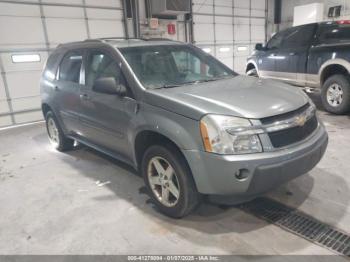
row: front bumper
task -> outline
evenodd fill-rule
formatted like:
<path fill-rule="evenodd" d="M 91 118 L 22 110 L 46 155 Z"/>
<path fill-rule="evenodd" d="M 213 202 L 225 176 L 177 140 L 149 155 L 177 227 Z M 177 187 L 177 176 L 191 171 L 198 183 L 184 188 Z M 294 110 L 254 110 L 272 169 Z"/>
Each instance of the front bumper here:
<path fill-rule="evenodd" d="M 264 193 L 275 187 L 310 171 L 321 159 L 325 152 L 328 142 L 328 136 L 323 124 L 320 123 L 318 127 L 310 137 L 301 143 L 292 147 L 272 152 L 267 152 L 255 154 L 237 155 L 218 155 L 201 151 L 187 150 L 182 150 L 190 166 L 198 191 L 203 194 L 222 196 L 233 196 L 239 199 L 248 199 Z M 234 175 L 241 170 L 245 170 L 246 177 L 240 180 Z"/>

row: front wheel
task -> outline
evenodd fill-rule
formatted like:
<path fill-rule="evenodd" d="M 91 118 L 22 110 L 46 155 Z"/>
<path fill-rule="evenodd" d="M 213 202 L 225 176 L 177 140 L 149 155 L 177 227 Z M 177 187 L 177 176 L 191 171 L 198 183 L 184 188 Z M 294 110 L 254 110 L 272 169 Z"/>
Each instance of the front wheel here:
<path fill-rule="evenodd" d="M 256 68 L 255 67 L 249 70 L 247 70 L 246 74 L 247 76 L 251 76 L 258 77 L 258 73 Z"/>
<path fill-rule="evenodd" d="M 326 80 L 322 88 L 321 95 L 323 105 L 326 111 L 336 114 L 344 114 L 350 111 L 350 77 L 343 75 L 333 75 Z"/>
<path fill-rule="evenodd" d="M 171 146 L 164 147 L 156 145 L 150 147 L 145 153 L 142 162 L 142 174 L 146 185 L 152 198 L 159 209 L 165 214 L 174 218 L 180 218 L 187 215 L 198 206 L 200 200 L 200 196 L 197 190 L 189 168 L 185 160 L 181 154 L 175 147 Z"/>

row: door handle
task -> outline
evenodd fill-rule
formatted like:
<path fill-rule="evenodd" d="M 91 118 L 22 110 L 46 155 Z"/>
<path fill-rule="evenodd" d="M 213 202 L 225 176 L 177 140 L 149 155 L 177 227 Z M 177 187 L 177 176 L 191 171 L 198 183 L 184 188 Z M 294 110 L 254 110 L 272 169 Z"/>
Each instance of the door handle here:
<path fill-rule="evenodd" d="M 80 97 L 82 100 L 90 100 L 90 97 L 86 94 L 81 94 Z"/>

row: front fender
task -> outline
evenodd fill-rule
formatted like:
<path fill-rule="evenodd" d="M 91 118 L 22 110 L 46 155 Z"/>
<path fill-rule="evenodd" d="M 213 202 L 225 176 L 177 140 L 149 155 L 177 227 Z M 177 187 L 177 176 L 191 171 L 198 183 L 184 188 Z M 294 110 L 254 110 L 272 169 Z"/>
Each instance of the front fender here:
<path fill-rule="evenodd" d="M 199 121 L 187 117 L 153 106 L 146 104 L 142 104 L 136 118 L 132 123 L 131 128 L 128 133 L 128 138 L 135 149 L 135 142 L 137 135 L 144 131 L 151 131 L 164 136 L 174 143 L 182 150 L 204 150 L 199 127 Z M 136 162 L 136 152 L 133 152 L 135 164 Z"/>
<path fill-rule="evenodd" d="M 174 142 L 180 149 L 187 150 L 202 150 L 203 146 L 200 134 L 199 121 L 190 118 L 159 108 L 149 105 L 143 105 L 148 108 L 139 113 L 139 119 L 137 127 L 135 128 L 134 137 L 140 132 L 146 130 L 153 131 L 165 136 Z"/>

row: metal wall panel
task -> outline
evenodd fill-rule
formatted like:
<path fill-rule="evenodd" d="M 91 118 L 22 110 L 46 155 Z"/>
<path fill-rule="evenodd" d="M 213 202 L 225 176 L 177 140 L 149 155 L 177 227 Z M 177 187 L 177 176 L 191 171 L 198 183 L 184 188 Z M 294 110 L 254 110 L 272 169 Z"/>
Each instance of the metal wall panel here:
<path fill-rule="evenodd" d="M 41 0 L 43 4 L 44 3 L 59 4 L 68 4 L 66 5 L 74 4 L 79 5 L 83 4 L 83 1 L 81 0 Z"/>
<path fill-rule="evenodd" d="M 238 73 L 244 73 L 247 58 L 252 50 L 252 46 L 259 42 L 264 42 L 266 37 L 266 0 L 261 0 L 193 0 L 193 22 L 194 38 L 195 44 L 209 52 Z"/>
<path fill-rule="evenodd" d="M 0 114 L 7 113 L 9 112 L 9 109 L 7 100 L 5 92 L 4 85 L 2 79 L 0 79 L 1 80 L 0 83 Z"/>
<path fill-rule="evenodd" d="M 39 78 L 50 51 L 60 43 L 100 37 L 120 37 L 124 36 L 122 4 L 121 0 L 23 0 L 12 3 L 0 0 L 0 85 L 0 127 L 41 120 L 42 116 L 40 109 Z M 31 55 L 40 56 L 40 61 L 14 63 L 12 56 Z"/>
<path fill-rule="evenodd" d="M 47 18 L 46 21 L 47 30 L 48 34 L 48 38 L 50 47 L 54 47 L 61 43 L 73 41 L 78 41 L 83 40 L 87 38 L 87 32 L 85 22 L 83 19 L 75 19 Z"/>
<path fill-rule="evenodd" d="M 90 38 L 109 37 L 113 36 L 116 37 L 120 37 L 124 36 L 123 21 L 122 22 L 123 12 L 120 10 L 113 10 L 103 9 L 87 8 L 86 13 L 87 11 L 88 22 L 90 33 Z"/>
<path fill-rule="evenodd" d="M 120 0 L 85 0 L 87 6 L 88 5 L 94 6 L 109 7 L 116 7 L 121 8 L 122 6 L 122 4 Z"/>
<path fill-rule="evenodd" d="M 9 49 L 12 48 L 24 48 L 22 47 L 36 48 L 45 47 L 45 40 L 42 27 L 41 19 L 33 17 L 0 16 L 0 47 Z"/>

